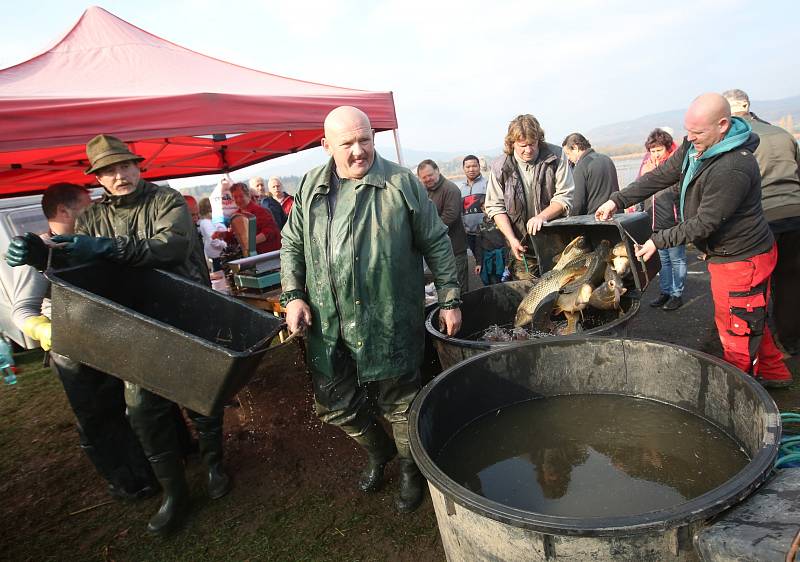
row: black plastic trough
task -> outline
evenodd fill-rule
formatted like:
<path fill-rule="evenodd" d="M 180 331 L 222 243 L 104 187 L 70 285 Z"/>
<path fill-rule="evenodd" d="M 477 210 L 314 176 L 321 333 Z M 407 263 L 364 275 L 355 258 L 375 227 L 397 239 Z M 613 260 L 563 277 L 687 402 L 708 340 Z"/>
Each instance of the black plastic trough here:
<path fill-rule="evenodd" d="M 94 263 L 78 267 L 47 272 L 52 285 L 53 351 L 142 387 L 198 412 L 208 415 L 216 411 L 248 382 L 281 327 L 281 319 L 202 285 L 162 270 L 121 267 L 106 263 Z"/>

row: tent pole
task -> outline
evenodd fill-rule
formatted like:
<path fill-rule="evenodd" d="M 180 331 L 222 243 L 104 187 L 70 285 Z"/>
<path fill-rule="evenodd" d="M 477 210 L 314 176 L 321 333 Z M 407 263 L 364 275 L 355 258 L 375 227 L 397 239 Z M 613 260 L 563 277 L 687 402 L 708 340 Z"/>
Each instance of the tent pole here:
<path fill-rule="evenodd" d="M 399 134 L 397 129 L 392 129 L 398 160 L 399 165 L 405 166 L 404 158 L 403 157 L 402 150 L 399 138 Z"/>

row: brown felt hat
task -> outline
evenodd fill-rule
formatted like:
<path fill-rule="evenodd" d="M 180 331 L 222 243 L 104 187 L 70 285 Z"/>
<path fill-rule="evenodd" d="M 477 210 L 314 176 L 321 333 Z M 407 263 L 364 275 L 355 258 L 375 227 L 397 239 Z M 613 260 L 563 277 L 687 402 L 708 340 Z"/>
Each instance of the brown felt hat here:
<path fill-rule="evenodd" d="M 110 135 L 100 134 L 89 141 L 86 146 L 86 152 L 91 166 L 83 172 L 88 175 L 97 172 L 98 170 L 110 165 L 126 161 L 141 161 L 145 158 L 132 153 L 124 142 L 118 138 Z"/>

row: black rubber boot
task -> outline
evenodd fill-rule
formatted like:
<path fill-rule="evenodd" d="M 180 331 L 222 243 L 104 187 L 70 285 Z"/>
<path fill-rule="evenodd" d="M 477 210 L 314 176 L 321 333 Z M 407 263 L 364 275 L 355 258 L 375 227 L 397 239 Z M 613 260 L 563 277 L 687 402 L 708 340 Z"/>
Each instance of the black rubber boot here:
<path fill-rule="evenodd" d="M 109 493 L 113 498 L 121 500 L 135 500 L 154 496 L 158 491 L 158 485 L 154 477 L 150 466 L 136 441 L 138 457 L 130 461 L 142 461 L 125 464 L 125 459 L 119 457 L 127 452 L 123 450 L 117 451 L 118 455 L 102 454 L 93 445 L 81 444 L 81 448 L 94 465 L 98 472 L 107 480 Z M 106 446 L 107 453 L 113 451 L 110 446 Z M 124 443 L 117 448 L 123 449 Z"/>
<path fill-rule="evenodd" d="M 379 423 L 375 422 L 361 435 L 352 437 L 366 450 L 368 457 L 368 463 L 359 480 L 358 486 L 361 491 L 367 493 L 376 492 L 382 488 L 384 481 L 384 471 L 387 464 L 396 456 L 397 452 L 394 442 Z"/>
<path fill-rule="evenodd" d="M 399 457 L 400 479 L 399 492 L 395 499 L 395 506 L 398 512 L 403 513 L 408 513 L 412 512 L 418 508 L 424 498 L 425 480 L 415 463 L 411 454 L 409 443 L 403 437 L 401 432 L 400 436 L 396 433 L 398 452 Z"/>
<path fill-rule="evenodd" d="M 208 472 L 207 477 L 207 490 L 208 494 L 211 499 L 218 499 L 226 495 L 232 489 L 232 483 L 231 479 L 224 469 L 223 464 L 223 449 L 222 432 L 220 427 L 219 431 L 198 431 L 200 454 Z"/>
<path fill-rule="evenodd" d="M 156 461 L 151 459 L 151 464 L 157 479 L 163 490 L 162 503 L 158 511 L 149 521 L 147 529 L 150 533 L 163 536 L 179 528 L 183 522 L 189 506 L 189 493 L 185 475 L 184 465 L 178 454 L 166 454 Z"/>
<path fill-rule="evenodd" d="M 409 513 L 415 511 L 422 502 L 424 495 L 425 480 L 412 458 L 401 457 L 399 462 L 400 464 L 400 486 L 399 493 L 395 499 L 395 506 L 398 512 L 403 513 Z"/>

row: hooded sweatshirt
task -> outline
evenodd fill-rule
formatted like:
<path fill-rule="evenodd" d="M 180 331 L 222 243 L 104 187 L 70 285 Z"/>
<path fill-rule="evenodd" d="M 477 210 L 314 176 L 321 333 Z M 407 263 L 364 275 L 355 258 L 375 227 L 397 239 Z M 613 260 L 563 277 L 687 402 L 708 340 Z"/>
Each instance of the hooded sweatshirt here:
<path fill-rule="evenodd" d="M 749 124 L 739 117 L 732 117 L 731 126 L 723 139 L 699 155 L 695 147 L 691 144 L 685 155 L 682 166 L 684 171 L 680 194 L 680 219 L 685 221 L 684 208 L 686 191 L 694 176 L 703 163 L 723 153 L 728 152 L 742 145 L 749 139 L 752 129 Z"/>

